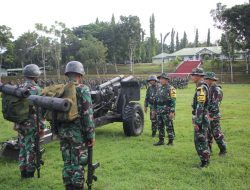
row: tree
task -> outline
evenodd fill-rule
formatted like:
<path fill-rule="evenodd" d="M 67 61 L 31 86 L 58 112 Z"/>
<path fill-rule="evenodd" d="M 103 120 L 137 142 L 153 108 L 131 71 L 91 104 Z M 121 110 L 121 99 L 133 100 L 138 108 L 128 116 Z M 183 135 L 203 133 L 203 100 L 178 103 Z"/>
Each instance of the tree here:
<path fill-rule="evenodd" d="M 177 31 L 176 38 L 176 50 L 177 52 L 180 48 L 180 45 L 178 33 Z"/>
<path fill-rule="evenodd" d="M 195 38 L 194 46 L 197 47 L 199 46 L 199 38 L 198 29 L 196 29 Z"/>
<path fill-rule="evenodd" d="M 112 14 L 111 23 L 111 25 L 115 25 L 116 24 L 114 14 Z"/>
<path fill-rule="evenodd" d="M 23 68 L 25 63 L 30 63 L 30 65 L 33 61 L 34 53 L 34 48 L 38 45 L 37 43 L 38 35 L 35 31 L 31 32 L 29 31 L 24 33 L 14 42 L 15 44 L 15 54 L 16 58 L 15 59 L 17 63 L 21 64 L 22 69 Z"/>
<path fill-rule="evenodd" d="M 170 53 L 173 53 L 175 50 L 175 46 L 174 42 L 175 32 L 173 28 L 172 27 L 171 36 L 170 49 Z"/>
<path fill-rule="evenodd" d="M 102 42 L 90 35 L 81 40 L 81 47 L 77 53 L 76 54 L 77 59 L 83 61 L 81 62 L 86 63 L 86 66 L 89 67 L 94 66 L 96 70 L 97 75 L 99 76 L 99 69 L 106 63 L 107 49 L 103 44 Z"/>
<path fill-rule="evenodd" d="M 2 68 L 3 60 L 3 54 L 6 54 L 8 58 L 8 62 L 10 62 L 10 57 L 8 56 L 12 56 L 11 55 L 7 53 L 11 52 L 9 53 L 14 52 L 10 50 L 13 49 L 13 45 L 10 43 L 12 43 L 11 40 L 13 37 L 12 33 L 11 32 L 11 28 L 4 25 L 0 25 L 0 69 Z"/>
<path fill-rule="evenodd" d="M 210 28 L 208 29 L 207 38 L 207 47 L 209 47 L 211 43 L 210 42 Z"/>
<path fill-rule="evenodd" d="M 151 52 L 151 56 L 152 58 L 155 54 L 156 56 L 156 48 L 157 50 L 156 46 L 155 31 L 155 18 L 153 13 L 152 16 L 150 18 L 150 47 L 151 51 L 150 54 Z"/>
<path fill-rule="evenodd" d="M 180 49 L 185 48 L 187 47 L 188 43 L 186 32 L 184 30 L 183 38 L 181 40 L 180 45 Z"/>

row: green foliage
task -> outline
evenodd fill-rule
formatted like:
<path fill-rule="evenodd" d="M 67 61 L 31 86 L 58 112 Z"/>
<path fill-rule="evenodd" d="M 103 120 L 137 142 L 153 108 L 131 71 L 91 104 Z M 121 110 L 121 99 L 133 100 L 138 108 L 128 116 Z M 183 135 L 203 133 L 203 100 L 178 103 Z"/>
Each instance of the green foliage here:
<path fill-rule="evenodd" d="M 181 40 L 180 45 L 180 49 L 185 48 L 186 48 L 188 44 L 187 35 L 185 31 L 184 30 L 183 38 Z"/>
<path fill-rule="evenodd" d="M 218 157 L 218 148 L 214 141 L 210 167 L 201 170 L 197 168 L 199 160 L 194 147 L 193 140 L 193 128 L 191 122 L 190 103 L 192 99 L 194 91 L 194 85 L 190 85 L 189 88 L 177 91 L 176 119 L 174 121 L 176 139 L 172 147 L 163 146 L 155 148 L 152 144 L 158 140 L 157 138 L 151 138 L 151 124 L 149 118 L 149 114 L 145 114 L 145 129 L 141 136 L 128 138 L 123 135 L 121 123 L 115 123 L 96 130 L 96 145 L 94 148 L 94 161 L 99 161 L 102 166 L 96 170 L 98 181 L 94 183 L 93 189 L 124 190 L 138 189 L 149 190 L 171 189 L 176 190 L 196 190 L 204 189 L 211 190 L 215 189 L 226 190 L 230 189 L 239 190 L 245 190 L 249 189 L 250 183 L 249 179 L 250 175 L 249 168 L 250 162 L 248 158 L 250 151 L 248 147 L 250 131 L 248 126 L 249 120 L 250 100 L 250 85 L 222 85 L 224 93 L 224 98 L 221 107 L 222 115 L 222 119 L 221 123 L 228 147 L 228 155 L 224 157 Z M 59 147 L 59 142 L 55 141 L 45 146 L 46 150 L 44 156 L 45 164 L 41 169 L 41 179 L 36 178 L 25 180 L 20 179 L 17 163 L 0 157 L 0 189 L 11 190 L 24 190 L 29 189 L 52 190 L 59 190 L 64 189 L 61 177 L 61 172 L 63 164 Z M 12 129 L 12 124 L 1 119 L 0 134 L 0 140 L 3 141 L 15 135 Z M 142 90 L 141 97 L 142 104 L 145 97 L 145 90 Z"/>
<path fill-rule="evenodd" d="M 173 28 L 172 27 L 171 36 L 170 49 L 170 53 L 173 53 L 175 50 L 175 46 L 174 42 L 175 32 Z"/>
<path fill-rule="evenodd" d="M 176 38 L 176 51 L 180 50 L 180 45 L 178 33 L 177 31 Z"/>
<path fill-rule="evenodd" d="M 198 29 L 196 29 L 195 38 L 194 46 L 197 47 L 199 46 L 199 38 Z"/>
<path fill-rule="evenodd" d="M 210 39 L 210 27 L 208 30 L 207 37 L 207 41 L 206 45 L 208 48 L 211 44 Z"/>

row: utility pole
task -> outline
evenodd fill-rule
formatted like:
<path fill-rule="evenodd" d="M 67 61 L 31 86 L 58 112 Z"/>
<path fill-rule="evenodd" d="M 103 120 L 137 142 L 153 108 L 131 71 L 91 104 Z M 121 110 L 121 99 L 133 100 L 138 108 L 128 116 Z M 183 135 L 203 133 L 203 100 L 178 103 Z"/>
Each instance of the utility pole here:
<path fill-rule="evenodd" d="M 162 74 L 164 71 L 164 62 L 163 51 L 164 43 L 167 37 L 170 33 L 168 32 L 164 37 L 163 39 L 162 33 L 160 34 L 161 38 L 161 42 L 162 54 L 161 53 L 162 57 L 161 71 Z"/>

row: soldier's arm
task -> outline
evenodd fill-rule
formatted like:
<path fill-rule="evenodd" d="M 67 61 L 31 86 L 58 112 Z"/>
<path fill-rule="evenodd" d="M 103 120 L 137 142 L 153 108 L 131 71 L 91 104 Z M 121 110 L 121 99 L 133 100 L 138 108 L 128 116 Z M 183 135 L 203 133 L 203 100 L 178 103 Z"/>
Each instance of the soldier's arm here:
<path fill-rule="evenodd" d="M 217 88 L 212 95 L 210 105 L 209 114 L 210 116 L 214 116 L 214 115 L 219 113 L 219 106 L 222 94 L 221 93 Z"/>
<path fill-rule="evenodd" d="M 83 127 L 86 127 L 85 131 L 87 132 L 87 139 L 94 139 L 95 137 L 95 127 L 93 115 L 92 101 L 90 91 L 88 87 L 84 87 L 81 91 L 82 91 L 82 102 L 81 102 L 83 107 L 82 108 L 82 114 L 81 112 L 82 117 L 81 118 L 83 123 L 84 123 Z"/>
<path fill-rule="evenodd" d="M 202 126 L 202 122 L 204 117 L 204 112 L 207 95 L 207 93 L 205 87 L 201 86 L 202 87 L 198 87 L 196 92 L 197 94 L 197 103 L 196 108 L 195 117 L 194 121 L 195 125 Z"/>
<path fill-rule="evenodd" d="M 145 100 L 144 103 L 144 107 L 148 107 L 149 101 L 148 103 L 149 97 L 149 87 L 146 92 Z"/>

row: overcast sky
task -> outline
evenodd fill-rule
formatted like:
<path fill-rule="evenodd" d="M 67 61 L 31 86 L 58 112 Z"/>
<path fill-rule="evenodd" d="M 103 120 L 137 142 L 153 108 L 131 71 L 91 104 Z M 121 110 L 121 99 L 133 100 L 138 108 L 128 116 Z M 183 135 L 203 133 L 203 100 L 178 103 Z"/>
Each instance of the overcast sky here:
<path fill-rule="evenodd" d="M 166 0 L 153 0 L 155 1 L 146 0 L 69 0 L 0 0 L 1 11 L 0 12 L 0 25 L 6 25 L 12 28 L 12 32 L 16 38 L 23 33 L 29 30 L 34 30 L 34 23 L 42 23 L 48 25 L 53 24 L 55 20 L 65 23 L 67 27 L 75 27 L 81 25 L 85 25 L 95 21 L 98 16 L 99 21 L 110 21 L 112 14 L 114 14 L 117 22 L 120 15 L 128 16 L 129 15 L 135 15 L 139 17 L 143 28 L 146 32 L 146 35 L 149 36 L 149 18 L 154 12 L 155 18 L 155 22 L 156 38 L 160 39 L 160 33 L 164 34 L 171 31 L 173 27 L 179 34 L 180 39 L 183 35 L 184 30 L 187 32 L 188 40 L 193 42 L 196 28 L 199 28 L 199 41 L 205 41 L 207 36 L 207 31 L 209 27 L 211 30 L 211 38 L 212 42 L 220 38 L 221 32 L 213 27 L 213 21 L 210 15 L 210 10 L 215 8 L 217 2 L 220 2 L 228 7 L 238 4 L 248 3 L 248 0 Z"/>

